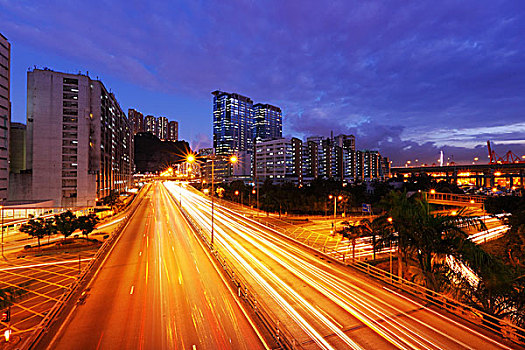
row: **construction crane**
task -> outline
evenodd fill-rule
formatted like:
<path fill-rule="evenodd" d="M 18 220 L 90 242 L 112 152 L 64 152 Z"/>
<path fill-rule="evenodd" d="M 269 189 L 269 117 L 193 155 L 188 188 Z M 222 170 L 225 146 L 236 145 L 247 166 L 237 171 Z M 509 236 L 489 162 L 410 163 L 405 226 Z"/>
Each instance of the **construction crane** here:
<path fill-rule="evenodd" d="M 489 164 L 500 164 L 521 163 L 525 163 L 525 158 L 523 159 L 522 159 L 510 150 L 506 153 L 504 157 L 502 157 L 498 156 L 492 148 L 490 142 L 491 141 L 487 141 L 487 144 L 489 156 L 490 160 L 489 159 Z"/>

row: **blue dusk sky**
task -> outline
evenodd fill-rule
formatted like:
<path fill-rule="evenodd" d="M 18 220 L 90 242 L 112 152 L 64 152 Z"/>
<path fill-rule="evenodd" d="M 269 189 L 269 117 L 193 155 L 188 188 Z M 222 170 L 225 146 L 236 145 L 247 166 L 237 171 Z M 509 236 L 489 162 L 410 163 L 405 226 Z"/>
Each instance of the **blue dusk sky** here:
<path fill-rule="evenodd" d="M 197 1 L 48 1 L 0 0 L 0 31 L 12 44 L 11 96 L 13 121 L 26 122 L 26 73 L 29 67 L 46 67 L 59 71 L 88 73 L 93 78 L 99 77 L 116 95 L 123 109 L 135 108 L 143 112 L 179 121 L 181 138 L 189 141 L 194 148 L 209 147 L 212 130 L 212 91 L 218 89 L 250 96 L 255 102 L 271 103 L 283 109 L 284 136 L 301 136 L 354 133 L 358 149 L 379 149 L 399 166 L 408 160 L 435 163 L 442 149 L 446 159 L 464 163 L 479 157 L 481 162 L 487 162 L 486 140 L 491 140 L 500 156 L 510 149 L 519 155 L 525 155 L 525 2 L 520 0 L 407 1 L 403 0 L 381 1 Z"/>

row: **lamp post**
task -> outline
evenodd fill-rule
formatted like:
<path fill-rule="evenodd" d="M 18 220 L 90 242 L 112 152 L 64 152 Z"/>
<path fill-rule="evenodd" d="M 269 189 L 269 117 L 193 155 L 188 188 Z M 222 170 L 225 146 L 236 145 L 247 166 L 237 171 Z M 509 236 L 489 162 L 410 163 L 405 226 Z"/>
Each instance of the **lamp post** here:
<path fill-rule="evenodd" d="M 211 194 L 211 245 L 213 248 L 214 240 L 214 188 L 214 167 L 215 155 L 212 155 L 211 159 L 212 161 L 212 174 L 211 189 L 212 187 Z M 228 160 L 230 164 L 235 164 L 238 160 L 237 156 L 233 155 L 231 156 L 230 156 Z"/>
<path fill-rule="evenodd" d="M 329 195 L 329 199 L 334 199 L 334 211 L 332 227 L 333 229 L 333 234 L 335 234 L 336 230 L 336 219 L 337 201 L 338 199 L 341 200 L 343 199 L 343 196 L 339 195 L 340 196 Z"/>
<path fill-rule="evenodd" d="M 191 166 L 191 164 L 195 162 L 196 158 L 194 154 L 191 153 L 186 156 L 186 163 Z M 182 209 L 182 180 L 180 184 L 180 189 L 179 194 L 180 192 L 180 198 L 179 203 Z M 188 171 L 191 172 L 191 168 L 188 168 L 188 165 L 186 168 L 186 174 L 188 177 Z"/>
<path fill-rule="evenodd" d="M 390 239 L 389 257 L 390 265 L 390 277 L 392 280 L 392 272 L 393 274 L 392 267 L 392 239 Z M 392 217 L 388 217 L 387 220 L 391 225 L 393 220 L 393 218 Z"/>

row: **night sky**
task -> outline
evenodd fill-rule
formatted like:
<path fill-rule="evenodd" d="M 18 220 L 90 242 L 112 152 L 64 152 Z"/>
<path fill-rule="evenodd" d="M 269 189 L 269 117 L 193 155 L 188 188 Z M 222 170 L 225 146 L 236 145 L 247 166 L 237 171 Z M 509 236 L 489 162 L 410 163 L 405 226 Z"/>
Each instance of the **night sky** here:
<path fill-rule="evenodd" d="M 212 116 L 212 91 L 218 89 L 250 96 L 255 102 L 271 103 L 283 108 L 285 136 L 299 136 L 351 133 L 355 134 L 358 149 L 378 149 L 393 160 L 394 165 L 402 165 L 408 160 L 431 163 L 436 161 L 442 149 L 451 162 L 471 163 L 476 156 L 487 163 L 486 141 L 490 139 L 496 146 L 496 152 L 502 155 L 510 149 L 520 156 L 525 154 L 525 0 L 430 1 L 179 1 L 44 1 L 0 0 L 0 31 L 10 40 L 12 47 L 11 97 L 13 121 L 26 122 L 26 70 L 34 66 L 69 72 L 88 71 L 92 78 L 99 77 L 116 95 L 123 109 L 135 108 L 143 112 L 179 121 L 181 138 L 190 141 L 193 147 L 210 147 Z"/>

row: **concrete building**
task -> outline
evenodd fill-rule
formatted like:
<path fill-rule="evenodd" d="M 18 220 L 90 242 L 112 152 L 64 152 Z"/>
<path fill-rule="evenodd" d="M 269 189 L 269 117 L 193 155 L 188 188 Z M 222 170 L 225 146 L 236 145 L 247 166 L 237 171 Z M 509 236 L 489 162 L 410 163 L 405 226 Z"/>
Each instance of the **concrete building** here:
<path fill-rule="evenodd" d="M 281 138 L 281 139 L 270 140 L 256 143 L 255 156 L 255 171 L 257 175 L 257 182 L 262 183 L 267 179 L 271 179 L 274 184 L 282 184 L 286 182 L 291 182 L 298 185 L 302 184 L 303 171 L 302 162 L 303 157 L 302 152 L 303 149 L 301 140 L 296 138 L 288 139 Z"/>
<path fill-rule="evenodd" d="M 10 87 L 10 51 L 11 47 L 6 37 L 0 33 L 0 201 L 6 201 L 8 194 L 9 170 L 9 131 L 11 116 Z"/>
<path fill-rule="evenodd" d="M 134 135 L 140 132 L 144 132 L 145 131 L 144 126 L 144 117 L 142 113 L 134 109 L 128 109 L 128 119 L 130 122 L 133 128 L 133 135 Z"/>
<path fill-rule="evenodd" d="M 253 106 L 254 114 L 254 138 L 258 141 L 277 139 L 282 138 L 282 112 L 280 108 L 269 104 L 264 104 L 258 103 Z"/>
<path fill-rule="evenodd" d="M 168 131 L 167 140 L 170 141 L 178 141 L 178 122 L 176 121 L 169 121 L 168 126 Z"/>
<path fill-rule="evenodd" d="M 9 168 L 10 173 L 19 173 L 26 169 L 26 125 L 21 123 L 11 123 L 10 127 L 9 148 Z"/>
<path fill-rule="evenodd" d="M 17 197 L 11 199 L 53 200 L 56 206 L 90 206 L 95 204 L 96 200 L 109 195 L 113 190 L 120 191 L 124 190 L 132 185 L 133 158 L 133 127 L 120 107 L 114 95 L 106 90 L 102 82 L 92 79 L 86 75 L 55 72 L 47 69 L 28 71 L 27 91 L 27 155 L 26 168 L 31 178 L 19 178 L 17 183 L 25 182 L 26 192 L 12 194 Z"/>

